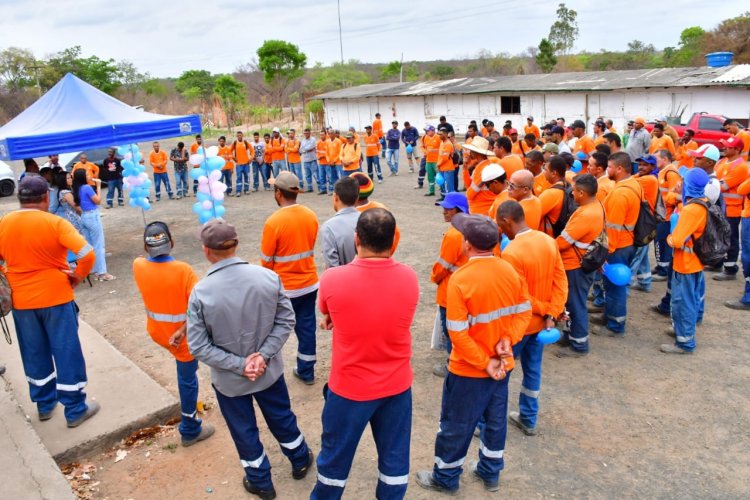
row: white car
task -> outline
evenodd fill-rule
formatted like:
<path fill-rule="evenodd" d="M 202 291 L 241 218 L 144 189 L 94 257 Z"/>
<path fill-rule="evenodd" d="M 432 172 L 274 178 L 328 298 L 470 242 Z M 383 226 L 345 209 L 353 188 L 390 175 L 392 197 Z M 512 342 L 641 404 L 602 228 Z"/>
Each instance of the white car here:
<path fill-rule="evenodd" d="M 16 189 L 16 182 L 14 172 L 12 168 L 6 163 L 0 160 L 0 197 L 5 197 L 13 195 Z"/>

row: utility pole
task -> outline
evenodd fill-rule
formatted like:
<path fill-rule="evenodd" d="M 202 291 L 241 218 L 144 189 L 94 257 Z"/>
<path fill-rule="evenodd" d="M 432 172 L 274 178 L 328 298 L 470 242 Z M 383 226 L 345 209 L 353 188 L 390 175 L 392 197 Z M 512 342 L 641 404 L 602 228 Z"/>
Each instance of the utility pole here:
<path fill-rule="evenodd" d="M 342 68 L 342 77 L 344 68 L 343 67 L 344 63 L 343 50 L 343 43 L 342 32 L 341 19 L 340 0 L 337 0 L 338 18 L 339 35 L 340 43 L 340 60 Z M 345 87 L 347 82 L 342 78 L 342 86 Z"/>
<path fill-rule="evenodd" d="M 400 83 L 403 83 L 403 52 L 401 53 L 400 70 Z"/>
<path fill-rule="evenodd" d="M 39 71 L 43 66 L 39 65 L 40 64 L 36 64 L 32 66 L 29 66 L 29 70 L 30 69 L 34 70 L 36 82 L 36 86 L 38 91 L 39 97 L 41 97 L 42 93 L 40 82 Z"/>

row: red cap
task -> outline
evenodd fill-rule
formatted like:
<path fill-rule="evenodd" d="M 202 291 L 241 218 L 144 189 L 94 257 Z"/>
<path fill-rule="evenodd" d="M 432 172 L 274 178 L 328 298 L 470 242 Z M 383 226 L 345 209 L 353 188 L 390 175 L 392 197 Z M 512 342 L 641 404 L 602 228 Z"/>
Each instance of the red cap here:
<path fill-rule="evenodd" d="M 517 129 L 513 128 L 512 127 L 509 131 L 509 135 L 515 134 L 519 134 L 518 133 Z"/>
<path fill-rule="evenodd" d="M 744 144 L 742 139 L 735 136 L 733 136 L 726 139 L 722 139 L 720 142 L 724 147 L 729 148 L 733 148 L 737 149 L 741 151 L 744 149 Z"/>

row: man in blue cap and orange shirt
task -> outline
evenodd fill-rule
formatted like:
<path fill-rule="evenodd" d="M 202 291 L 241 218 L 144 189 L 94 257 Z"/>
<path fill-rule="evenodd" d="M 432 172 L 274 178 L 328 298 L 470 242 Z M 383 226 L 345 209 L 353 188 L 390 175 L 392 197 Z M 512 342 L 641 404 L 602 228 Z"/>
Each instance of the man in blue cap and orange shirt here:
<path fill-rule="evenodd" d="M 450 276 L 468 260 L 463 251 L 463 236 L 452 224 L 443 235 L 439 256 L 433 265 L 430 281 L 438 285 L 436 300 L 438 305 L 442 332 L 445 338 L 448 355 L 452 351 L 446 323 L 447 293 L 447 287 Z M 444 222 L 451 224 L 452 217 L 459 213 L 468 213 L 468 202 L 465 194 L 457 192 L 446 193 L 445 199 L 434 204 L 443 208 Z M 434 367 L 433 374 L 444 378 L 447 374 L 447 364 L 442 363 Z"/>

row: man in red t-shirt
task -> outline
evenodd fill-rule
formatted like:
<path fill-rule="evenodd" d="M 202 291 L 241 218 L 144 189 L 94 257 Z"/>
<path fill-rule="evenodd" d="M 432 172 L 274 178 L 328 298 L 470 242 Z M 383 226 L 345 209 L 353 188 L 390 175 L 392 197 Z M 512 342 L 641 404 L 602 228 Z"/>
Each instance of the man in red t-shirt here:
<path fill-rule="evenodd" d="M 318 480 L 310 498 L 341 498 L 358 444 L 364 430 L 369 422 L 378 451 L 379 472 L 376 498 L 402 498 L 406 492 L 408 480 L 412 407 L 411 326 L 419 296 L 418 280 L 414 270 L 390 258 L 396 227 L 395 217 L 385 209 L 374 208 L 361 213 L 356 227 L 355 242 L 358 257 L 348 265 L 329 269 L 320 277 L 319 308 L 323 315 L 321 327 L 333 330 L 331 370 L 322 418 L 323 428 L 321 450 L 317 460 Z M 371 300 L 371 290 L 377 290 L 384 299 L 376 304 Z"/>

